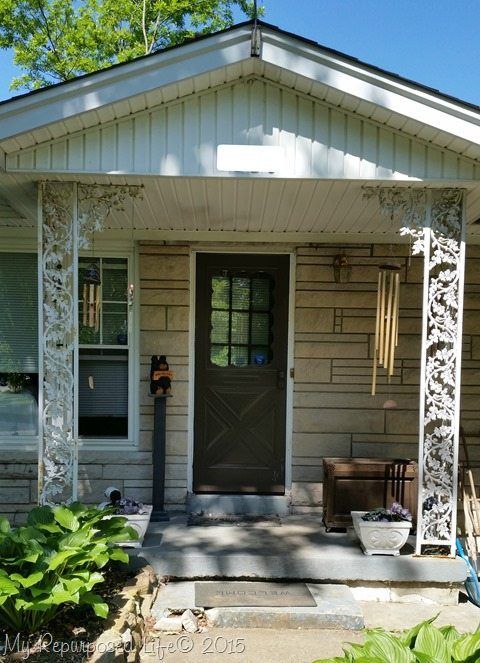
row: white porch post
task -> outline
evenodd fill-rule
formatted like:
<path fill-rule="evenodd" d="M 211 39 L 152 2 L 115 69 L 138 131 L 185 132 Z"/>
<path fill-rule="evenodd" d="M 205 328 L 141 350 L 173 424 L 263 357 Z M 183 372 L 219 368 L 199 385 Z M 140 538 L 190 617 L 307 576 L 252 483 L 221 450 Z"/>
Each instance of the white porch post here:
<path fill-rule="evenodd" d="M 125 197 L 136 198 L 140 193 L 140 187 L 87 185 L 71 182 L 42 182 L 39 187 L 38 211 L 39 221 L 38 231 L 39 353 L 39 433 L 38 500 L 40 504 L 77 500 L 78 436 L 78 282 L 78 249 L 87 248 L 94 232 L 102 232 L 106 218 L 112 208 L 122 211 Z"/>
<path fill-rule="evenodd" d="M 465 193 L 463 189 L 448 188 L 442 189 L 365 187 L 365 198 L 378 197 L 382 213 L 398 220 L 401 234 L 410 234 L 414 239 L 413 254 L 424 253 L 424 263 L 422 345 L 420 375 L 419 438 L 419 487 L 417 525 L 416 554 L 446 554 L 455 557 L 461 372 L 462 329 L 465 258 Z"/>
<path fill-rule="evenodd" d="M 40 504 L 59 501 L 71 501 L 76 499 L 78 454 L 75 428 L 74 405 L 76 401 L 76 388 L 74 376 L 74 350 L 76 343 L 78 300 L 76 277 L 78 270 L 77 187 L 75 183 L 42 182 L 39 188 L 38 262 L 39 266 L 39 453 L 38 500 Z"/>
<path fill-rule="evenodd" d="M 419 488 L 416 554 L 441 553 L 455 556 L 460 405 L 463 302 L 465 261 L 465 195 L 462 189 L 428 190 L 424 230 L 424 273 L 422 346 L 420 388 L 419 463 Z"/>

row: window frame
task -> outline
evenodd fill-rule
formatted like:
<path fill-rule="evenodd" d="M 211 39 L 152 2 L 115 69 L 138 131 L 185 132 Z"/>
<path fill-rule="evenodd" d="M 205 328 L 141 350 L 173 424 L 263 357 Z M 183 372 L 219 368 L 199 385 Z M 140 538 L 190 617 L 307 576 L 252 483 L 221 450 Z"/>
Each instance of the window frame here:
<path fill-rule="evenodd" d="M 98 257 L 113 258 L 125 258 L 128 262 L 128 281 L 134 285 L 134 299 L 133 304 L 128 311 L 128 344 L 124 346 L 116 346 L 128 350 L 128 438 L 86 438 L 78 437 L 78 450 L 110 451 L 114 449 L 137 450 L 139 445 L 140 433 L 139 390 L 140 374 L 139 337 L 139 321 L 140 305 L 138 245 L 120 241 L 115 247 L 115 242 L 103 237 L 95 240 L 95 253 Z M 38 452 L 40 439 L 38 434 L 30 436 L 6 436 L 0 437 L 0 450 L 21 453 Z M 1 237 L 2 243 L 0 253 L 30 253 L 36 256 L 38 269 L 38 248 L 36 234 L 26 238 Z M 92 257 L 91 250 L 79 252 L 79 257 L 84 258 Z M 78 365 L 76 371 L 76 379 L 78 382 Z M 80 350 L 79 343 L 77 357 Z"/>
<path fill-rule="evenodd" d="M 97 258 L 118 258 L 127 260 L 127 281 L 134 284 L 134 299 L 132 307 L 127 305 L 127 327 L 128 343 L 124 345 L 78 344 L 78 363 L 80 359 L 80 352 L 84 349 L 112 349 L 127 350 L 128 356 L 128 436 L 119 438 L 93 437 L 82 437 L 78 435 L 79 448 L 85 448 L 101 450 L 108 450 L 112 448 L 138 446 L 139 432 L 139 425 L 137 401 L 138 387 L 138 363 L 139 365 L 137 324 L 138 316 L 138 277 L 137 270 L 138 260 L 135 250 L 126 251 L 111 249 L 105 250 L 96 242 L 95 254 L 92 258 L 92 250 L 79 252 L 79 259 L 89 258 L 93 261 Z M 79 368 L 77 365 L 76 369 L 77 383 L 77 394 L 79 394 L 78 385 Z"/>

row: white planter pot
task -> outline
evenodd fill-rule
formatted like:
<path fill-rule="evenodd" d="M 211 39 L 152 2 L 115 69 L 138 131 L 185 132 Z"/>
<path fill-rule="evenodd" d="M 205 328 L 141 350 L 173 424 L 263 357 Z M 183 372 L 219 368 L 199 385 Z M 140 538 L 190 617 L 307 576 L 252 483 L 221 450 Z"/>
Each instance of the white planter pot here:
<path fill-rule="evenodd" d="M 413 523 L 407 521 L 393 522 L 384 522 L 366 521 L 362 520 L 362 516 L 365 515 L 366 511 L 352 511 L 351 513 L 354 529 L 360 541 L 365 554 L 370 555 L 378 554 L 398 556 L 400 551 L 407 541 Z"/>
<path fill-rule="evenodd" d="M 153 505 L 144 505 L 142 509 L 146 512 L 142 514 L 125 515 L 127 514 L 119 514 L 121 517 L 126 518 L 128 522 L 124 524 L 130 526 L 138 533 L 138 540 L 132 541 L 119 542 L 118 545 L 124 547 L 133 547 L 137 548 L 142 547 L 143 542 L 150 520 L 153 508 Z M 106 516 L 109 517 L 116 517 L 114 516 Z"/>

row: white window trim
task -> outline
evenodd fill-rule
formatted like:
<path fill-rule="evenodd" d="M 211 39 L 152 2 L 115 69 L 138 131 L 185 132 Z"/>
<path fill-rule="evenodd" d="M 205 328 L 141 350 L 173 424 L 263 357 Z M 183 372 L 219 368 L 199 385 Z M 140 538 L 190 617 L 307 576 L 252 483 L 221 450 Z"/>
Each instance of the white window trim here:
<path fill-rule="evenodd" d="M 128 259 L 128 276 L 129 282 L 133 283 L 135 295 L 132 309 L 128 317 L 129 351 L 128 368 L 129 372 L 128 397 L 129 402 L 128 413 L 128 438 L 78 438 L 79 451 L 89 451 L 138 450 L 140 437 L 139 389 L 140 384 L 139 325 L 140 304 L 138 244 L 126 246 L 122 241 L 123 249 L 119 246 L 112 248 L 112 242 L 108 241 L 109 249 L 103 249 L 104 241 L 95 241 L 95 254 L 102 257 L 123 258 Z M 9 436 L 0 437 L 0 450 L 5 451 L 12 451 L 24 453 L 38 452 L 39 436 Z M 34 238 L 2 238 L 0 253 L 37 253 L 37 244 Z M 80 257 L 87 257 L 92 255 L 91 251 L 81 252 Z"/>

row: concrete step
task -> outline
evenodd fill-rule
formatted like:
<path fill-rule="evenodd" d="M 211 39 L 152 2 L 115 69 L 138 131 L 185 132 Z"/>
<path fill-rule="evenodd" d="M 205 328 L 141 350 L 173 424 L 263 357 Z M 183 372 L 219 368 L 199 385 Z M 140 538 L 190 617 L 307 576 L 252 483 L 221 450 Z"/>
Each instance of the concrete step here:
<path fill-rule="evenodd" d="M 204 611 L 208 626 L 219 628 L 322 629 L 334 629 L 357 630 L 362 629 L 364 625 L 363 614 L 349 587 L 342 585 L 306 583 L 316 603 L 316 607 L 220 607 L 212 608 L 195 605 L 195 581 L 185 581 L 183 582 L 171 582 L 161 589 L 152 608 L 152 616 L 158 620 L 173 612 L 181 612 L 187 609 Z M 235 584 L 241 592 L 242 580 Z M 202 581 L 203 585 L 208 581 Z"/>
<path fill-rule="evenodd" d="M 187 506 L 188 513 L 202 513 L 206 515 L 216 516 L 229 515 L 288 515 L 290 511 L 289 497 L 281 496 L 253 495 L 190 495 Z"/>
<path fill-rule="evenodd" d="M 365 556 L 352 530 L 346 533 L 327 533 L 318 519 L 301 516 L 281 517 L 281 526 L 267 528 L 258 523 L 248 527 L 228 526 L 188 527 L 186 516 L 175 516 L 167 523 L 151 523 L 142 548 L 134 553 L 146 559 L 159 576 L 168 576 L 186 580 L 196 578 L 208 579 L 219 578 L 244 579 L 305 579 L 317 582 L 333 582 L 345 584 L 379 582 L 448 587 L 465 582 L 466 568 L 462 559 L 417 558 L 413 555 L 412 540 L 399 556 Z"/>

